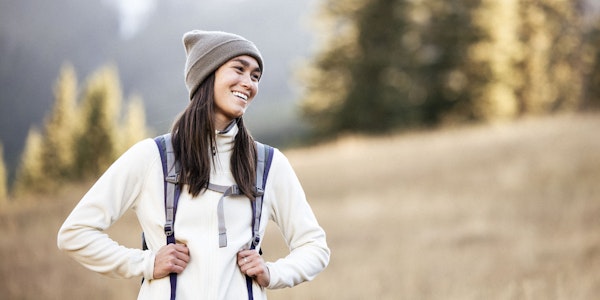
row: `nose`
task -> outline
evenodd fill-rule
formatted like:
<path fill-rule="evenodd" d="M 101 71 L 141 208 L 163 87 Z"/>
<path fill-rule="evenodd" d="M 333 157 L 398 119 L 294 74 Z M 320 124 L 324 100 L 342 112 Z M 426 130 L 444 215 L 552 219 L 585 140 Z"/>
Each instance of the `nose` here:
<path fill-rule="evenodd" d="M 240 86 L 244 89 L 250 93 L 251 97 L 253 97 L 258 91 L 258 86 L 257 82 L 252 79 L 251 75 L 244 75 L 240 80 Z"/>
<path fill-rule="evenodd" d="M 250 89 L 252 85 L 252 82 L 251 75 L 243 75 L 241 81 L 241 85 L 246 88 Z"/>

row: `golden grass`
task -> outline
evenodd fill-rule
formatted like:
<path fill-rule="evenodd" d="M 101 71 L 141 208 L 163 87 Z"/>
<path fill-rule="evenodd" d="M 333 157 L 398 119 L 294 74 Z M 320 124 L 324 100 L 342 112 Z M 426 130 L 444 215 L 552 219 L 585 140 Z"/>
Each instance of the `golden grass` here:
<path fill-rule="evenodd" d="M 516 123 L 500 124 L 397 135 L 384 138 L 350 137 L 319 147 L 286 151 L 304 186 L 314 211 L 327 232 L 332 255 L 329 267 L 313 281 L 294 288 L 268 292 L 270 299 L 595 299 L 600 291 L 600 116 L 596 114 L 522 120 Z M 29 202 L 40 204 L 6 208 L 0 214 L 0 223 L 5 233 L 0 246 L 0 299 L 135 299 L 140 279 L 124 280 L 109 279 L 86 270 L 55 249 L 55 236 L 60 224 L 87 187 L 76 187 L 59 195 Z M 132 215 L 127 215 L 110 231 L 117 239 L 130 246 L 139 245 L 139 229 Z M 275 227 L 271 225 L 265 241 L 265 257 L 272 260 L 284 254 L 285 248 Z"/>

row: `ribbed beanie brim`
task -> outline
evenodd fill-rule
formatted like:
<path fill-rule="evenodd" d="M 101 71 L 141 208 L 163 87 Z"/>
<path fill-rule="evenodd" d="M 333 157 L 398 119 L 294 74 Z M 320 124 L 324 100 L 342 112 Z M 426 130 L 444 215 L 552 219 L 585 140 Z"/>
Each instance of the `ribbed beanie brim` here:
<path fill-rule="evenodd" d="M 238 35 L 219 31 L 209 31 L 193 30 L 184 34 L 183 41 L 186 53 L 185 76 L 185 81 L 189 94 L 190 100 L 193 95 L 201 83 L 213 72 L 230 59 L 242 55 L 248 55 L 254 57 L 257 61 L 262 72 L 263 70 L 263 63 L 261 54 L 255 45 L 248 40 Z"/>

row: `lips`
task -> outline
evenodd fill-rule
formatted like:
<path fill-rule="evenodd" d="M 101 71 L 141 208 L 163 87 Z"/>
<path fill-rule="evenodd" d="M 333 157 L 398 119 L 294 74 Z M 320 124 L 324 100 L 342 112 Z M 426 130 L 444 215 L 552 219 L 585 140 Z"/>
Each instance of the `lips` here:
<path fill-rule="evenodd" d="M 237 97 L 243 99 L 241 100 L 247 101 L 248 99 L 248 95 L 241 92 L 235 91 L 233 91 L 232 94 Z"/>

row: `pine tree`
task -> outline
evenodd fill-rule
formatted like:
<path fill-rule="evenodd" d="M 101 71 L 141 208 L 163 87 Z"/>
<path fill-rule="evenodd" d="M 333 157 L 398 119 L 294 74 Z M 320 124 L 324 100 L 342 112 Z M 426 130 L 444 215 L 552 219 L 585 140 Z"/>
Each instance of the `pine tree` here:
<path fill-rule="evenodd" d="M 447 119 L 449 114 L 468 113 L 472 119 L 475 115 L 470 107 L 474 103 L 485 67 L 480 63 L 472 62 L 468 53 L 471 45 L 482 39 L 482 33 L 473 24 L 471 11 L 480 6 L 480 0 L 428 1 L 405 1 L 375 0 L 351 1 L 329 0 L 319 18 L 324 27 L 323 32 L 334 32 L 325 41 L 325 47 L 316 57 L 315 61 L 303 78 L 307 86 L 307 92 L 302 102 L 303 115 L 323 134 L 336 134 L 340 132 L 386 132 L 397 128 L 424 125 L 435 125 Z"/>
<path fill-rule="evenodd" d="M 522 80 L 524 83 L 519 91 L 522 101 L 520 109 L 522 114 L 546 114 L 561 110 L 575 110 L 582 101 L 584 81 L 584 71 L 587 67 L 584 57 L 582 17 L 574 2 L 570 0 L 548 0 L 544 1 L 526 0 L 521 0 L 520 15 L 523 23 L 520 32 L 524 49 L 521 66 L 524 71 Z"/>
<path fill-rule="evenodd" d="M 307 66 L 299 75 L 306 86 L 306 92 L 301 103 L 301 108 L 303 115 L 315 129 L 315 135 L 322 137 L 336 134 L 339 129 L 337 118 L 348 94 L 348 88 L 352 83 L 352 75 L 349 70 L 349 62 L 355 59 L 358 55 L 357 32 L 357 27 L 354 20 L 354 15 L 365 5 L 363 0 L 338 1 L 334 0 L 327 0 L 320 12 L 316 17 L 318 21 L 315 32 L 319 33 L 321 42 L 323 48 L 317 53 L 313 63 Z"/>
<path fill-rule="evenodd" d="M 584 56 L 588 69 L 585 70 L 586 79 L 584 87 L 585 94 L 584 95 L 584 99 L 581 105 L 581 109 L 585 110 L 589 109 L 596 110 L 600 110 L 600 17 L 596 18 L 595 24 L 591 24 L 587 36 L 585 51 L 586 55 Z"/>
<path fill-rule="evenodd" d="M 29 130 L 24 149 L 21 159 L 20 164 L 17 170 L 14 186 L 14 193 L 18 196 L 29 193 L 42 192 L 47 191 L 49 187 L 49 178 L 44 174 L 43 169 L 42 152 L 43 154 L 43 138 L 39 130 L 33 128 Z"/>
<path fill-rule="evenodd" d="M 416 123 L 430 126 L 450 122 L 461 122 L 475 120 L 480 118 L 474 107 L 479 99 L 482 88 L 488 81 L 487 77 L 490 72 L 490 67 L 484 62 L 475 60 L 471 50 L 481 42 L 489 39 L 488 34 L 476 25 L 477 17 L 476 13 L 482 4 L 482 0 L 431 0 L 413 2 L 408 12 L 411 22 L 411 30 L 403 35 L 404 47 L 409 46 L 408 41 L 414 40 L 415 58 L 411 60 L 416 62 L 409 75 L 413 80 L 413 86 L 409 93 L 411 101 L 419 103 Z"/>
<path fill-rule="evenodd" d="M 131 97 L 128 103 L 126 116 L 125 115 L 121 132 L 121 141 L 122 141 L 119 153 L 122 153 L 135 143 L 149 136 L 149 132 L 146 125 L 145 112 L 143 102 L 140 96 L 135 95 Z"/>
<path fill-rule="evenodd" d="M 584 28 L 585 35 L 583 41 L 582 53 L 584 86 L 583 91 L 583 100 L 580 106 L 580 110 L 600 110 L 600 15 L 596 10 L 591 7 L 592 3 L 585 0 L 578 0 L 579 6 L 582 11 L 583 19 L 582 23 Z"/>
<path fill-rule="evenodd" d="M 488 66 L 489 73 L 487 79 L 475 104 L 475 112 L 480 119 L 511 119 L 517 115 L 519 101 L 516 93 L 521 81 L 518 65 L 523 54 L 519 40 L 519 29 L 520 25 L 519 10 L 519 0 L 498 1 L 492 0 L 484 0 L 482 4 L 476 11 L 476 26 L 486 33 L 487 38 L 474 46 L 472 50 L 474 59 Z"/>
<path fill-rule="evenodd" d="M 0 145 L 0 208 L 8 203 L 8 180 L 7 169 L 5 164 L 3 146 L 1 142 Z"/>
<path fill-rule="evenodd" d="M 597 89 L 594 84 L 598 79 L 594 47 L 586 47 L 581 11 L 576 8 L 580 1 L 564 0 L 431 0 L 423 1 L 379 0 L 327 0 L 318 18 L 323 27 L 319 32 L 328 32 L 321 51 L 316 54 L 313 62 L 302 75 L 307 90 L 301 102 L 303 115 L 322 137 L 348 132 L 379 133 L 404 127 L 442 125 L 447 122 L 479 121 L 505 119 L 509 120 L 525 114 L 547 114 L 562 110 L 575 111 L 586 98 L 589 107 Z"/>
<path fill-rule="evenodd" d="M 118 123 L 121 101 L 121 90 L 117 71 L 115 67 L 104 67 L 94 73 L 88 81 L 86 86 L 81 109 L 82 123 L 82 127 L 77 139 L 76 144 L 77 153 L 76 158 L 76 173 L 83 178 L 99 176 L 112 162 L 118 156 Z"/>
<path fill-rule="evenodd" d="M 388 131 L 396 126 L 400 122 L 404 123 L 412 118 L 411 111 L 415 111 L 415 103 L 410 98 L 410 85 L 405 74 L 412 69 L 414 55 L 407 48 L 402 46 L 402 35 L 408 31 L 409 27 L 406 16 L 407 4 L 403 1 L 375 0 L 369 1 L 354 15 L 357 28 L 356 42 L 357 46 L 357 52 L 354 58 L 348 62 L 348 67 L 352 80 L 345 88 L 348 92 L 343 105 L 335 118 L 338 120 L 338 130 L 356 132 L 377 132 Z"/>
<path fill-rule="evenodd" d="M 45 125 L 43 144 L 43 161 L 45 174 L 56 181 L 58 183 L 63 180 L 67 180 L 74 175 L 72 170 L 75 157 L 74 140 L 76 131 L 79 127 L 79 120 L 76 113 L 77 81 L 74 69 L 71 65 L 65 65 L 62 68 L 54 89 L 55 102 L 51 113 L 47 119 Z"/>

